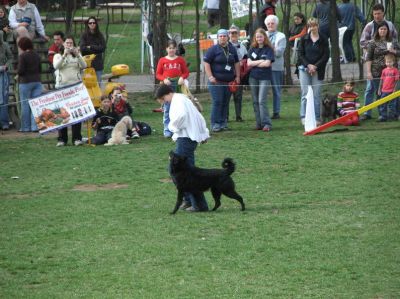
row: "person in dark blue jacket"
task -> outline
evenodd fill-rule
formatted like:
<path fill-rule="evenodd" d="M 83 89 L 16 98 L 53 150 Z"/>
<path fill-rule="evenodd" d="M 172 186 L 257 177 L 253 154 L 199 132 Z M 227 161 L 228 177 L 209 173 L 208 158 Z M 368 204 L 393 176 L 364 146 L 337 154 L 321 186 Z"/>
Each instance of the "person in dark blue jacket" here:
<path fill-rule="evenodd" d="M 359 8 L 354 4 L 349 2 L 351 0 L 342 0 L 343 3 L 339 5 L 339 11 L 342 18 L 341 25 L 348 27 L 344 34 L 343 39 L 343 46 L 345 54 L 346 59 L 348 62 L 352 62 L 356 61 L 356 58 L 354 50 L 352 41 L 355 30 L 355 22 L 357 18 L 362 26 L 365 27 L 366 20 L 363 14 Z"/>
<path fill-rule="evenodd" d="M 228 84 L 233 81 L 240 85 L 240 65 L 236 49 L 232 44 L 228 42 L 228 31 L 225 29 L 219 29 L 217 35 L 218 43 L 207 50 L 204 56 L 204 61 L 205 71 L 208 77 L 208 86 L 212 99 L 211 124 L 211 128 L 213 132 L 219 132 L 228 129 L 227 124 L 227 117 L 229 106 L 229 100 L 231 96 L 231 92 Z"/>

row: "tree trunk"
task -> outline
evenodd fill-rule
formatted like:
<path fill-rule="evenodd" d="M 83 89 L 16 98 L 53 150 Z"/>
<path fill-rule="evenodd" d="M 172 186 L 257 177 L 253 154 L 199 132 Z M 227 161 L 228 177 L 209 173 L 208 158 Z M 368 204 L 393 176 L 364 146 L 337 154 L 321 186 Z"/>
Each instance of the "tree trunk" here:
<path fill-rule="evenodd" d="M 66 1 L 66 8 L 65 6 L 66 12 L 66 18 L 65 31 L 67 35 L 71 34 L 72 30 L 73 22 L 74 12 L 76 8 L 76 0 L 69 0 L 71 1 Z"/>
<path fill-rule="evenodd" d="M 196 14 L 196 23 L 195 25 L 196 39 L 196 91 L 194 92 L 198 93 L 200 92 L 200 88 L 201 84 L 200 79 L 200 58 L 201 60 L 200 53 L 200 47 L 199 38 L 196 38 L 199 37 L 200 35 L 200 21 L 199 4 L 199 0 L 195 0 Z"/>
<path fill-rule="evenodd" d="M 167 36 L 166 28 L 166 24 L 167 10 L 166 0 L 159 0 L 159 6 L 157 6 L 157 1 L 152 1 L 152 11 L 153 13 L 152 18 L 152 22 L 153 40 L 152 42 L 154 58 L 154 64 L 155 70 L 158 63 L 159 59 L 165 55 L 165 51 L 167 42 L 166 36 Z M 158 83 L 155 77 L 155 83 Z"/>
<path fill-rule="evenodd" d="M 330 4 L 329 25 L 330 34 L 331 48 L 331 52 L 332 74 L 332 82 L 341 82 L 342 80 L 340 64 L 339 38 L 338 38 L 337 15 L 338 12 L 337 7 L 336 0 L 330 0 Z"/>
<path fill-rule="evenodd" d="M 290 23 L 291 17 L 291 1 L 283 1 L 281 0 L 282 16 L 283 14 L 282 21 L 282 30 L 285 35 L 287 40 L 287 44 L 286 49 L 284 53 L 284 59 L 285 71 L 284 84 L 287 85 L 292 85 L 293 83 L 291 72 L 290 58 L 291 50 L 290 43 L 288 42 L 289 30 Z"/>
<path fill-rule="evenodd" d="M 220 28 L 229 29 L 230 25 L 229 24 L 229 1 L 227 0 L 220 0 Z"/>
<path fill-rule="evenodd" d="M 363 61 L 362 57 L 361 57 L 363 53 L 362 52 L 359 41 L 360 41 L 360 35 L 359 24 L 357 21 L 355 24 L 355 37 L 357 42 L 356 43 L 356 48 L 357 62 L 359 70 L 359 79 L 361 80 L 364 78 L 363 73 Z M 358 6 L 357 5 L 357 0 L 354 0 L 354 5 Z"/>

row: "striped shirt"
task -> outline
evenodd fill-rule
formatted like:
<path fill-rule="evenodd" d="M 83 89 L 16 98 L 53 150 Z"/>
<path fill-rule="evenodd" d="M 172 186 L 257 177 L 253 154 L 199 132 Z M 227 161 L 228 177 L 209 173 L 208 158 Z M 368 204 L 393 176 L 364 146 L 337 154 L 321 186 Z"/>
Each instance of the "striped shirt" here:
<path fill-rule="evenodd" d="M 354 111 L 358 109 L 360 106 L 358 93 L 354 92 L 340 92 L 338 95 L 337 103 L 337 107 L 339 111 L 340 115 L 345 115 Z"/>

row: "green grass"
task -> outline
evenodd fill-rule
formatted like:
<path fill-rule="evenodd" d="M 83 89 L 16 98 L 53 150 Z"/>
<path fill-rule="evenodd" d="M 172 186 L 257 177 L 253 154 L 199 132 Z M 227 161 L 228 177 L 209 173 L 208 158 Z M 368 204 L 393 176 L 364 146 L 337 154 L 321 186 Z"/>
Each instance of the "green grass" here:
<path fill-rule="evenodd" d="M 399 122 L 381 123 L 370 121 L 347 130 L 304 137 L 298 117 L 299 101 L 293 92 L 284 92 L 282 119 L 273 122 L 273 130 L 267 134 L 253 130 L 254 118 L 248 92 L 244 102 L 244 123 L 230 122 L 231 131 L 213 135 L 207 144 L 199 146 L 196 152 L 196 164 L 202 167 L 218 167 L 225 156 L 233 157 L 237 164 L 237 170 L 233 175 L 238 191 L 244 198 L 248 210 L 241 212 L 237 202 L 224 197 L 218 212 L 196 214 L 179 211 L 175 216 L 168 215 L 175 203 L 176 191 L 172 183 L 168 182 L 167 157 L 174 144 L 162 137 L 160 114 L 150 112 L 156 105 L 149 95 L 135 95 L 132 101 L 137 119 L 149 122 L 156 132 L 127 146 L 55 148 L 55 136 L 15 138 L 0 136 L 0 298 L 66 298 L 77 297 L 102 298 L 106 297 L 139 298 L 398 298 L 400 294 L 399 252 L 400 248 L 399 211 Z M 202 94 L 201 98 L 206 109 L 205 116 L 209 121 L 209 94 Z M 121 188 L 101 189 L 107 183 L 121 184 Z M 77 191 L 85 185 L 98 187 L 93 191 Z M 205 195 L 212 207 L 211 194 Z"/>

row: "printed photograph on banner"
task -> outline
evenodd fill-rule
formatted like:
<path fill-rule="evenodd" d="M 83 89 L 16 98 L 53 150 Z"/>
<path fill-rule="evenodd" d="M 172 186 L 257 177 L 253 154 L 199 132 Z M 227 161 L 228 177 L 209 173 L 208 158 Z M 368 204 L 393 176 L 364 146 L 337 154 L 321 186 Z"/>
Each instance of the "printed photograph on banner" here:
<path fill-rule="evenodd" d="M 250 1 L 248 0 L 230 0 L 230 3 L 232 15 L 232 19 L 234 19 L 249 15 L 249 5 Z M 256 1 L 253 0 L 253 13 L 256 9 Z"/>
<path fill-rule="evenodd" d="M 37 125 L 39 129 L 39 133 L 43 134 L 82 122 L 93 117 L 96 113 L 94 107 L 87 90 L 83 83 L 80 83 L 63 88 L 55 90 L 42 95 L 42 96 L 28 100 Z"/>

